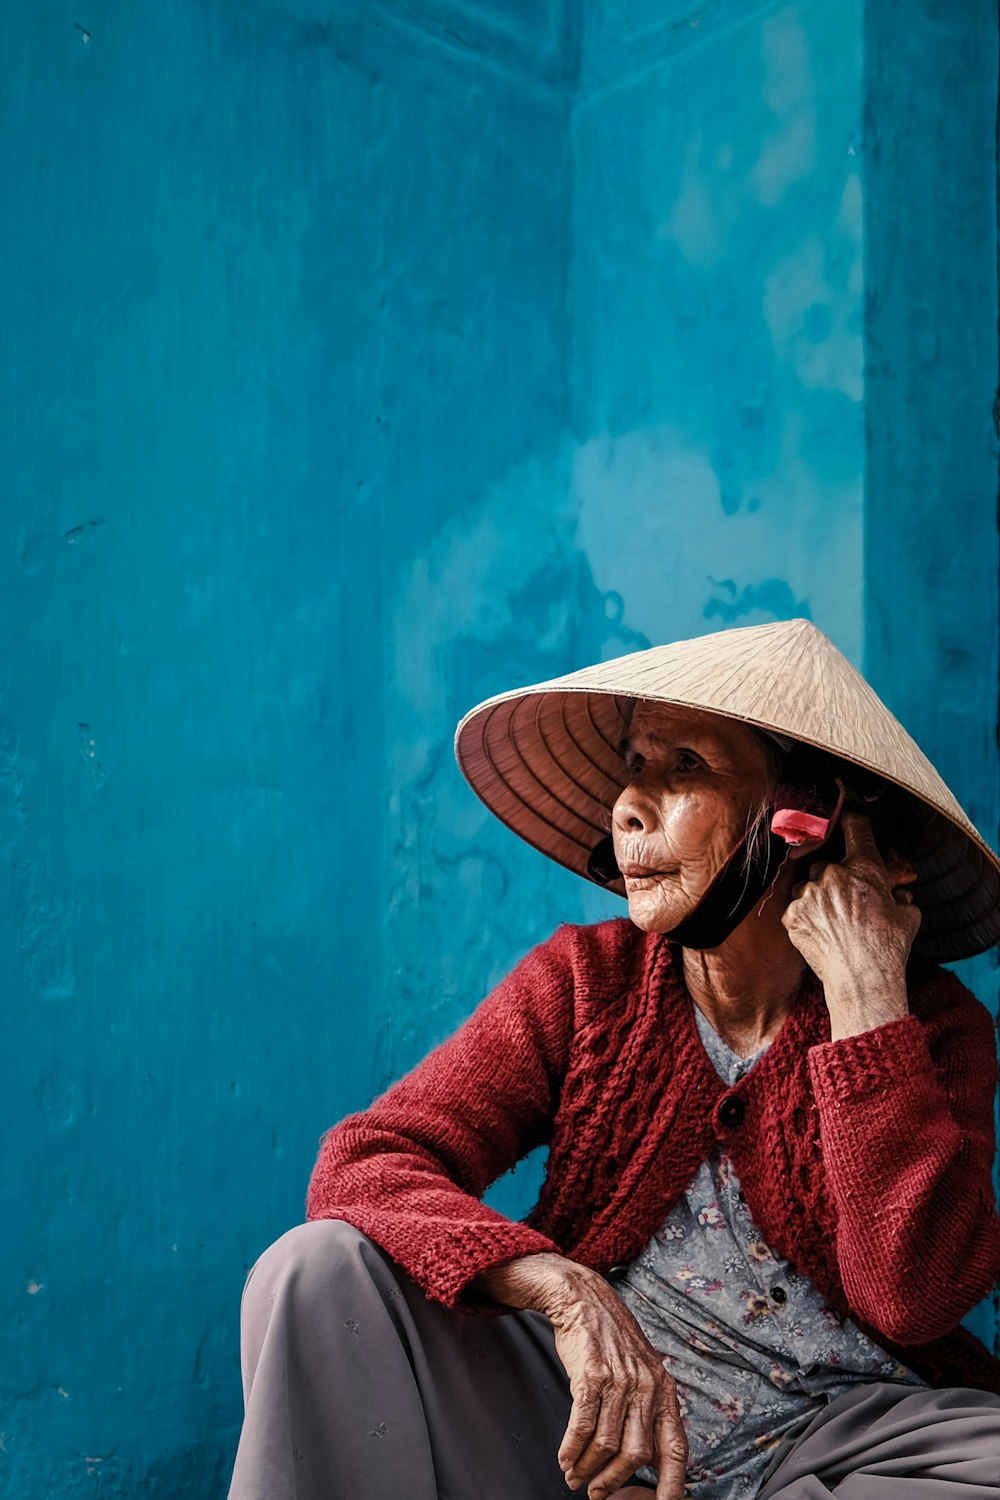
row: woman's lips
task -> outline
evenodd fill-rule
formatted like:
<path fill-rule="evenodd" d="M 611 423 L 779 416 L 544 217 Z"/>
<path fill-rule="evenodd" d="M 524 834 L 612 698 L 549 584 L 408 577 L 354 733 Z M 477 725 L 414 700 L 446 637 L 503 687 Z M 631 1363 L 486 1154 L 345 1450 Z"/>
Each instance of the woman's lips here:
<path fill-rule="evenodd" d="M 654 876 L 667 874 L 667 871 L 630 863 L 626 863 L 619 866 L 622 874 L 625 878 L 636 879 L 649 878 Z"/>

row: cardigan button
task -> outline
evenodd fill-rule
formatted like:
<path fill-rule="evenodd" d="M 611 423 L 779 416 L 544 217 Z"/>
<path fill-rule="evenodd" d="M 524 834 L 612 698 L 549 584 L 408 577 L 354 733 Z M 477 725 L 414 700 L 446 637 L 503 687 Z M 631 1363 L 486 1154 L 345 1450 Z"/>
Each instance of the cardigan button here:
<path fill-rule="evenodd" d="M 743 1123 L 746 1113 L 745 1101 L 739 1095 L 730 1095 L 722 1100 L 718 1108 L 717 1114 L 719 1122 L 723 1125 L 730 1128 L 737 1127 Z"/>

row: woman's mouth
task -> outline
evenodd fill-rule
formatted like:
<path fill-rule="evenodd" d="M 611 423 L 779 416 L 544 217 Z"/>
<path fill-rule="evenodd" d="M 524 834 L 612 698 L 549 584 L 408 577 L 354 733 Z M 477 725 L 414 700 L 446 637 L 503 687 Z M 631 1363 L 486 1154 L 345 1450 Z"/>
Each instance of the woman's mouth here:
<path fill-rule="evenodd" d="M 645 866 L 639 864 L 627 862 L 619 866 L 623 876 L 627 879 L 646 879 L 669 873 L 668 871 Z"/>

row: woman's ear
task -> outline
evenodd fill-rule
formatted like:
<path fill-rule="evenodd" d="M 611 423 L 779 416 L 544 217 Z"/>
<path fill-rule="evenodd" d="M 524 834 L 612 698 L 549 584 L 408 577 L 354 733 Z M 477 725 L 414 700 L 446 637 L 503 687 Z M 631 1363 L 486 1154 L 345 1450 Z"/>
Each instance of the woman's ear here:
<path fill-rule="evenodd" d="M 776 790 L 771 821 L 771 832 L 784 840 L 789 846 L 789 857 L 799 859 L 815 852 L 827 842 L 835 830 L 845 802 L 845 786 L 838 776 L 814 776 L 800 780 L 786 777 Z"/>

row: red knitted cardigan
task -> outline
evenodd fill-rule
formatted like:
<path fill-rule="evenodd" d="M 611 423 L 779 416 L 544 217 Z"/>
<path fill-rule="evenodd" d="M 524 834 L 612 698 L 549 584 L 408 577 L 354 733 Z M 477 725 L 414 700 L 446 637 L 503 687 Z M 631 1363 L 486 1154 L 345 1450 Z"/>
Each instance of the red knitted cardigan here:
<path fill-rule="evenodd" d="M 951 972 L 914 959 L 907 969 L 909 1015 L 834 1042 L 821 984 L 808 969 L 796 1004 L 759 1062 L 733 1086 L 720 1080 L 700 1040 L 676 945 L 621 918 L 590 925 L 563 925 L 526 955 L 456 1032 L 364 1111 L 350 1115 L 324 1136 L 310 1182 L 306 1217 L 345 1219 L 378 1243 L 432 1298 L 461 1311 L 488 1311 L 468 1285 L 485 1268 L 525 1253 L 555 1251 L 602 1272 L 637 1256 L 717 1141 L 725 1144 L 763 1237 L 870 1336 L 935 1386 L 967 1385 L 1000 1393 L 1000 1362 L 959 1322 L 1000 1278 L 1000 1230 L 991 1178 L 997 1055 L 991 1014 Z M 523 1222 L 513 1222 L 479 1200 L 490 1183 L 543 1142 L 550 1148 L 540 1199 Z"/>

